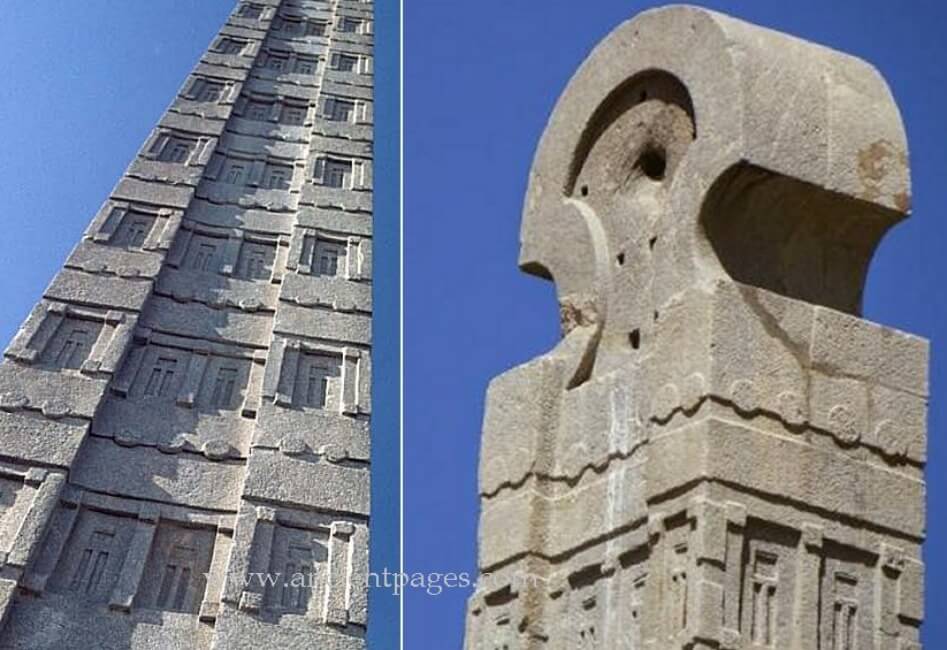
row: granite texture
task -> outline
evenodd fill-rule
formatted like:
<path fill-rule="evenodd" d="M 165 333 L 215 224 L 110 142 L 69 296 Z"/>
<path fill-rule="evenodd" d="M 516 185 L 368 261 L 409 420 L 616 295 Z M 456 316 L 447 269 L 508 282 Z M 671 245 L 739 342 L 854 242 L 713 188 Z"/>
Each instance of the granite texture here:
<path fill-rule="evenodd" d="M 468 608 L 468 649 L 758 649 L 919 649 L 923 607 L 928 342 L 862 319 L 859 313 L 867 266 L 882 235 L 910 211 L 910 186 L 905 135 L 896 104 L 878 71 L 857 58 L 697 7 L 675 6 L 647 11 L 619 26 L 595 48 L 570 81 L 552 113 L 534 158 L 522 217 L 520 263 L 522 270 L 556 283 L 563 337 L 552 350 L 495 378 L 487 391 L 480 465 L 479 583 Z"/>
<path fill-rule="evenodd" d="M 346 0 L 251 0 L 238 5 L 177 95 L 7 349 L 0 367 L 0 649 L 21 650 L 99 649 L 364 648 L 367 614 L 370 459 L 372 3 Z"/>

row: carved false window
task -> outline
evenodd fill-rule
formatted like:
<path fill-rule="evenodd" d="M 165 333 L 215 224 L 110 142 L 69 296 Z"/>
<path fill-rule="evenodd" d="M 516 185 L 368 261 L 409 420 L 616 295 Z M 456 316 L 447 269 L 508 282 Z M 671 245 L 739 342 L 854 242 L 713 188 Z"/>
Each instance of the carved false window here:
<path fill-rule="evenodd" d="M 327 23 L 323 21 L 310 20 L 306 22 L 306 27 L 305 36 L 325 36 L 327 28 Z"/>
<path fill-rule="evenodd" d="M 513 630 L 510 617 L 505 614 L 498 617 L 495 624 L 494 633 L 493 650 L 511 650 L 514 636 Z"/>
<path fill-rule="evenodd" d="M 51 553 L 42 555 L 43 572 L 50 576 L 48 587 L 51 592 L 88 602 L 107 602 L 117 581 L 134 529 L 134 523 L 129 519 L 80 508 L 79 512 L 58 510 L 60 514 L 75 522 L 69 525 L 66 539 L 58 537 L 48 549 Z"/>
<path fill-rule="evenodd" d="M 263 7 L 260 5 L 252 3 L 243 3 L 240 8 L 237 15 L 244 18 L 257 19 L 262 15 Z"/>
<path fill-rule="evenodd" d="M 356 108 L 355 101 L 346 100 L 335 98 L 330 98 L 326 100 L 326 117 L 332 121 L 345 122 L 353 122 Z"/>
<path fill-rule="evenodd" d="M 206 575 L 209 570 L 215 535 L 209 530 L 184 528 L 163 522 L 158 528 L 142 578 L 137 605 L 146 608 L 197 614 L 206 589 Z"/>
<path fill-rule="evenodd" d="M 211 355 L 202 363 L 195 363 L 193 356 L 188 366 L 188 377 L 185 381 L 184 392 L 192 392 L 199 410 L 206 412 L 213 412 L 220 415 L 222 411 L 237 411 L 243 402 L 250 372 L 249 362 L 244 359 Z M 178 404 L 182 404 L 182 396 L 178 393 Z"/>
<path fill-rule="evenodd" d="M 188 243 L 188 249 L 186 253 L 183 266 L 188 269 L 201 272 L 216 273 L 220 272 L 220 261 L 219 256 L 220 250 L 223 245 L 223 240 L 202 235 L 193 235 Z"/>
<path fill-rule="evenodd" d="M 205 82 L 202 86 L 197 96 L 197 100 L 205 102 L 214 102 L 219 101 L 224 89 L 224 85 L 220 83 Z"/>
<path fill-rule="evenodd" d="M 641 631 L 644 602 L 644 591 L 646 584 L 646 576 L 639 576 L 632 584 L 632 592 L 630 600 L 630 610 L 631 626 L 629 631 L 632 647 L 637 648 L 640 644 Z"/>
<path fill-rule="evenodd" d="M 315 565 L 312 547 L 306 546 L 290 545 L 287 551 L 287 557 L 284 566 L 284 574 L 286 582 L 283 587 L 280 602 L 280 609 L 292 612 L 303 613 L 307 610 L 311 593 L 311 588 L 309 584 L 312 578 L 312 569 Z"/>
<path fill-rule="evenodd" d="M 304 57 L 300 56 L 296 60 L 294 72 L 301 74 L 313 74 L 316 72 L 318 65 L 318 59 L 311 57 Z"/>
<path fill-rule="evenodd" d="M 590 596 L 581 602 L 582 614 L 579 625 L 577 643 L 577 647 L 583 650 L 597 650 L 599 646 L 595 612 L 597 604 L 595 596 Z"/>
<path fill-rule="evenodd" d="M 206 102 L 218 102 L 222 97 L 225 86 L 223 83 L 202 79 L 196 79 L 188 92 L 188 96 L 195 101 Z"/>
<path fill-rule="evenodd" d="M 311 407 L 320 409 L 325 407 L 328 395 L 328 379 L 330 375 L 330 368 L 311 365 L 308 369 L 306 381 L 305 405 Z"/>
<path fill-rule="evenodd" d="M 599 649 L 601 642 L 600 620 L 602 619 L 599 593 L 603 588 L 603 576 L 598 566 L 588 566 L 568 576 L 569 588 L 562 619 L 564 639 L 569 641 L 562 647 L 578 648 L 582 650 Z"/>
<path fill-rule="evenodd" d="M 342 72 L 358 72 L 359 57 L 356 55 L 341 53 L 334 53 L 331 58 L 331 64 L 333 69 Z"/>
<path fill-rule="evenodd" d="M 196 549 L 177 545 L 173 550 L 163 573 L 157 598 L 155 603 L 157 608 L 172 611 L 184 611 L 185 604 L 193 573 L 193 566 L 195 562 Z"/>
<path fill-rule="evenodd" d="M 238 277 L 249 280 L 266 280 L 270 278 L 272 273 L 272 267 L 275 257 L 275 246 L 253 243 L 245 243 L 241 249 L 237 275 Z"/>
<path fill-rule="evenodd" d="M 835 589 L 833 609 L 833 641 L 832 650 L 856 650 L 858 608 L 857 591 L 858 584 L 857 578 L 847 573 L 837 572 L 835 576 Z"/>
<path fill-rule="evenodd" d="M 165 357 L 158 357 L 148 371 L 142 394 L 146 397 L 169 397 L 173 396 L 176 389 L 175 377 L 177 372 L 177 359 Z"/>
<path fill-rule="evenodd" d="M 307 111 L 306 107 L 294 105 L 288 105 L 284 107 L 282 114 L 281 120 L 284 124 L 293 125 L 303 125 L 305 122 Z"/>
<path fill-rule="evenodd" d="M 165 139 L 160 137 L 153 148 L 152 152 L 157 154 L 157 159 L 162 162 L 181 163 L 187 162 L 196 144 L 196 140 L 172 136 Z M 155 147 L 161 149 L 155 152 Z"/>
<path fill-rule="evenodd" d="M 312 606 L 321 608 L 325 595 L 326 584 L 323 570 L 328 559 L 327 541 L 322 533 L 300 529 L 278 526 L 274 534 L 273 553 L 270 566 L 280 574 L 280 579 L 268 587 L 266 597 L 266 608 L 281 614 L 306 614 Z"/>
<path fill-rule="evenodd" d="M 243 266 L 243 276 L 249 279 L 264 279 L 269 277 L 270 271 L 267 256 L 264 251 L 254 251 L 247 254 Z"/>
<path fill-rule="evenodd" d="M 340 362 L 338 358 L 325 355 L 303 354 L 300 359 L 296 390 L 294 392 L 298 407 L 325 410 L 338 410 L 341 394 L 341 373 Z"/>
<path fill-rule="evenodd" d="M 281 22 L 280 31 L 291 37 L 299 35 L 303 32 L 303 24 L 302 19 L 294 17 L 284 17 Z"/>
<path fill-rule="evenodd" d="M 346 188 L 351 186 L 353 165 L 352 161 L 336 160 L 326 160 L 325 167 L 324 183 L 329 187 Z"/>
<path fill-rule="evenodd" d="M 218 83 L 211 81 L 202 81 L 200 90 L 197 91 L 196 100 L 203 102 L 213 102 L 220 101 L 220 98 L 224 91 L 224 86 L 222 83 Z"/>
<path fill-rule="evenodd" d="M 134 248 L 141 248 L 147 239 L 155 223 L 155 216 L 132 211 L 128 211 L 122 218 L 122 220 L 110 242 L 118 246 Z"/>
<path fill-rule="evenodd" d="M 248 44 L 248 41 L 228 37 L 224 37 L 218 42 L 217 49 L 218 53 L 230 55 L 237 55 L 242 53 Z"/>
<path fill-rule="evenodd" d="M 195 249 L 194 256 L 191 262 L 191 268 L 195 270 L 216 272 L 216 246 L 209 244 L 198 244 Z"/>
<path fill-rule="evenodd" d="M 274 71 L 282 71 L 286 69 L 289 60 L 287 55 L 271 52 L 267 54 L 265 61 L 265 68 Z"/>
<path fill-rule="evenodd" d="M 62 369 L 79 369 L 89 356 L 101 330 L 101 324 L 96 322 L 69 318 L 58 329 L 56 334 L 44 351 L 44 362 L 50 366 Z"/>
<path fill-rule="evenodd" d="M 69 587 L 70 591 L 86 595 L 94 599 L 98 599 L 108 595 L 103 586 L 103 580 L 109 568 L 109 560 L 112 553 L 115 540 L 115 532 L 107 529 L 100 529 L 92 532 L 82 549 L 78 565 L 73 572 Z"/>
<path fill-rule="evenodd" d="M 243 117 L 253 120 L 262 121 L 268 121 L 271 115 L 273 108 L 273 103 L 257 100 L 250 100 L 247 104 L 243 112 Z"/>
<path fill-rule="evenodd" d="M 668 603 L 670 610 L 669 622 L 675 632 L 686 628 L 688 612 L 687 608 L 688 592 L 687 557 L 687 545 L 679 545 L 673 549 L 669 579 L 669 599 Z"/>
<path fill-rule="evenodd" d="M 751 581 L 752 595 L 751 629 L 750 634 L 752 642 L 757 646 L 766 647 L 773 647 L 775 640 L 775 627 L 777 619 L 777 589 L 779 580 L 777 558 L 774 554 L 758 551 L 754 559 Z"/>
<path fill-rule="evenodd" d="M 263 185 L 263 189 L 273 189 L 286 190 L 290 188 L 290 182 L 292 175 L 292 168 L 284 165 L 271 164 L 267 164 L 264 172 Z"/>
<path fill-rule="evenodd" d="M 346 189 L 351 189 L 353 182 L 353 178 L 354 164 L 352 160 L 348 160 L 336 158 L 325 158 L 317 161 L 316 166 L 316 181 L 327 187 Z"/>
<path fill-rule="evenodd" d="M 246 184 L 248 169 L 248 163 L 241 161 L 235 161 L 231 160 L 227 161 L 223 176 L 224 182 L 235 185 L 242 186 Z"/>
<path fill-rule="evenodd" d="M 313 266 L 317 274 L 330 277 L 334 277 L 340 275 L 340 271 L 344 266 L 346 251 L 344 245 L 325 241 L 320 241 L 317 245 L 315 251 L 315 263 Z"/>
<path fill-rule="evenodd" d="M 884 581 L 884 567 L 878 567 L 878 556 L 850 546 L 843 546 L 827 539 L 822 542 L 823 565 L 820 572 L 821 583 L 820 598 L 820 648 L 827 650 L 864 650 L 873 647 L 874 631 L 890 625 L 892 630 L 901 629 L 891 619 L 887 619 L 883 610 L 884 592 L 888 586 Z M 782 642 L 781 638 L 777 643 L 778 648 Z"/>
<path fill-rule="evenodd" d="M 237 368 L 233 367 L 223 367 L 218 370 L 213 389 L 211 399 L 211 403 L 213 407 L 223 409 L 232 409 L 239 372 Z"/>
<path fill-rule="evenodd" d="M 303 238 L 299 264 L 311 274 L 329 277 L 337 277 L 345 275 L 347 260 L 347 243 L 343 241 L 321 239 L 314 235 L 309 234 Z"/>
<path fill-rule="evenodd" d="M 338 28 L 340 32 L 347 33 L 360 33 L 362 29 L 362 21 L 349 17 L 342 17 L 339 21 Z"/>

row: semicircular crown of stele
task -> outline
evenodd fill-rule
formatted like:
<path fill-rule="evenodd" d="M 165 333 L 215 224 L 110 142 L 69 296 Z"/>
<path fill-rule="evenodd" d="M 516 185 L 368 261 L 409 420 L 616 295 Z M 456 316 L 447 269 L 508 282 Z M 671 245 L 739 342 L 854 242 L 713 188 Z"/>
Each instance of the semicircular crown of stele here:
<path fill-rule="evenodd" d="M 647 332 L 662 305 L 685 289 L 727 279 L 857 316 L 869 261 L 884 232 L 909 212 L 910 186 L 905 135 L 900 116 L 885 81 L 872 66 L 851 56 L 702 9 L 676 6 L 646 12 L 623 24 L 597 46 L 568 84 L 546 127 L 533 162 L 522 220 L 520 262 L 522 270 L 555 281 L 564 331 L 594 323 L 606 338 L 610 332 Z"/>

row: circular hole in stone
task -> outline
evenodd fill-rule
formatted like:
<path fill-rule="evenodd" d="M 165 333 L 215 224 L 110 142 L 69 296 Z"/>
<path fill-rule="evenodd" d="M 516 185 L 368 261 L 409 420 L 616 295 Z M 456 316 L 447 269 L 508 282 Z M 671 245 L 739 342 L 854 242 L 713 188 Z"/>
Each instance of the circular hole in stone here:
<path fill-rule="evenodd" d="M 625 254 L 626 253 L 622 252 L 617 255 L 616 260 L 618 265 L 620 266 L 624 265 L 625 261 Z"/>
<path fill-rule="evenodd" d="M 649 239 L 649 249 L 653 251 L 658 240 L 657 236 L 656 236 Z"/>
<path fill-rule="evenodd" d="M 649 148 L 642 152 L 637 161 L 636 166 L 649 178 L 656 181 L 663 180 L 666 170 L 667 163 L 664 151 L 654 148 Z"/>
<path fill-rule="evenodd" d="M 580 193 L 582 197 L 588 196 L 589 192 L 589 187 L 586 185 L 582 185 L 580 189 Z"/>

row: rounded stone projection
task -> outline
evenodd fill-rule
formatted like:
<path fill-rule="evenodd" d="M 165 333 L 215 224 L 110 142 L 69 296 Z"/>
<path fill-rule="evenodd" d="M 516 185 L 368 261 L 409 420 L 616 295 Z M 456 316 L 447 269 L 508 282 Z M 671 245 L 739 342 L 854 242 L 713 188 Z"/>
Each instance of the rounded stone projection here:
<path fill-rule="evenodd" d="M 523 270 L 556 281 L 565 331 L 586 322 L 626 332 L 646 331 L 660 305 L 680 290 L 722 277 L 858 315 L 869 258 L 886 229 L 906 215 L 910 202 L 906 141 L 900 115 L 884 80 L 871 65 L 845 54 L 696 7 L 674 6 L 647 11 L 621 25 L 596 47 L 571 80 L 552 113 L 533 162 L 522 221 L 520 263 Z"/>
<path fill-rule="evenodd" d="M 553 349 L 494 378 L 486 395 L 480 465 L 479 583 L 468 610 L 466 648 L 556 649 L 582 647 L 710 650 L 758 647 L 793 648 L 886 646 L 919 650 L 923 607 L 924 480 L 928 347 L 925 340 L 858 319 L 866 268 L 881 237 L 910 208 L 905 138 L 898 111 L 882 78 L 870 65 L 849 56 L 698 8 L 677 6 L 646 12 L 619 27 L 594 49 L 561 96 L 543 135 L 531 171 L 521 231 L 520 267 L 556 283 L 564 338 Z"/>

